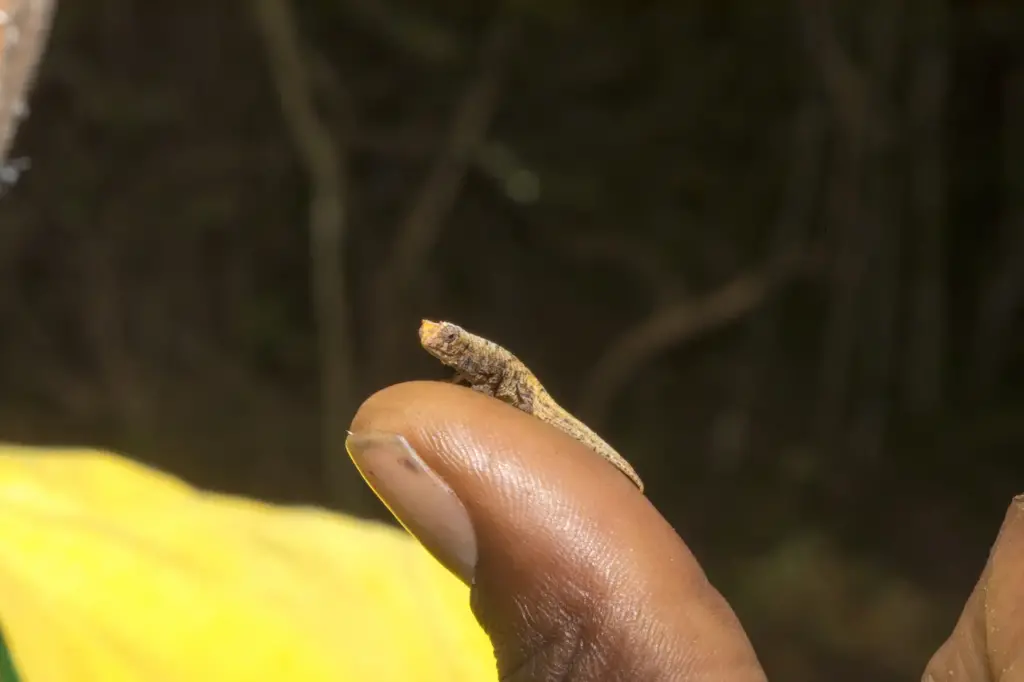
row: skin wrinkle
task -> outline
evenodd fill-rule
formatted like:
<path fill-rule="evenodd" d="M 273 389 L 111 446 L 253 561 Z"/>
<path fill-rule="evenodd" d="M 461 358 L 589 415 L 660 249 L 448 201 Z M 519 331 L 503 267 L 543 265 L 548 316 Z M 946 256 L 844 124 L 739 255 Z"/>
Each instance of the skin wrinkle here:
<path fill-rule="evenodd" d="M 516 609 L 527 626 L 520 634 L 520 645 L 507 655 L 512 662 L 509 673 L 500 679 L 511 681 L 520 679 L 535 679 L 531 673 L 539 666 L 546 670 L 554 671 L 561 668 L 560 661 L 570 659 L 579 652 L 584 642 L 579 619 L 555 601 L 547 600 L 535 604 L 522 598 L 515 598 Z M 553 630 L 543 624 L 558 624 L 558 628 Z"/>
<path fill-rule="evenodd" d="M 600 662 L 616 659 L 608 651 L 627 651 L 633 648 L 626 645 L 634 639 L 614 628 L 617 623 L 632 624 L 642 622 L 638 617 L 642 607 L 636 601 L 626 601 L 630 595 L 645 593 L 645 589 L 630 580 L 636 571 L 630 562 L 621 560 L 611 539 L 595 532 L 591 520 L 571 510 L 572 514 L 566 517 L 561 527 L 570 536 L 585 538 L 574 545 L 561 545 L 568 548 L 559 558 L 568 565 L 585 565 L 593 567 L 592 581 L 585 586 L 578 580 L 566 579 L 560 587 L 546 590 L 561 595 L 563 601 L 576 612 L 593 614 L 584 627 L 584 632 L 611 633 L 616 641 L 614 645 L 609 642 L 610 636 L 595 634 L 584 651 L 591 655 L 574 662 L 573 670 L 607 669 Z M 571 642 L 567 639 L 562 646 L 568 646 Z M 565 679 L 575 679 L 569 674 Z M 585 676 L 579 679 L 590 679 Z"/>

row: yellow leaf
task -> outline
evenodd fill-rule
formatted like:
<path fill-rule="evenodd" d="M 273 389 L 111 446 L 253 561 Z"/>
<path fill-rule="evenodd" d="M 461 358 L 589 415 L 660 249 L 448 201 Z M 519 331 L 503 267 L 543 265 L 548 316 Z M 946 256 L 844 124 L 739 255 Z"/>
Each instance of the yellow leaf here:
<path fill-rule="evenodd" d="M 452 682 L 497 679 L 491 645 L 469 611 L 468 591 L 406 534 L 392 527 L 309 508 L 278 507 L 240 498 L 203 493 L 180 481 L 105 452 L 0 446 L 0 624 L 21 679 L 28 682 L 87 680 L 114 682 L 281 679 L 313 682 L 441 680 Z"/>

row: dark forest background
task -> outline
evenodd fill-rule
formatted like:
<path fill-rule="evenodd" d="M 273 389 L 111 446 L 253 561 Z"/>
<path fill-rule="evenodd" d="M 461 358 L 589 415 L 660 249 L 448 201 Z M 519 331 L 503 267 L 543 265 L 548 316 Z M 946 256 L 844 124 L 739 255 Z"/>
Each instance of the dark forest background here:
<path fill-rule="evenodd" d="M 21 173 L 0 202 L 0 438 L 10 441 L 87 444 L 116 449 L 208 488 L 386 518 L 348 462 L 341 443 L 352 413 L 367 395 L 395 381 L 446 376 L 416 343 L 420 317 L 449 319 L 501 343 L 525 360 L 555 395 L 630 458 L 649 485 L 649 496 L 688 541 L 748 627 L 770 675 L 779 679 L 907 679 L 950 631 L 1013 494 L 1024 492 L 1024 343 L 1024 4 L 1007 0 L 817 0 L 649 3 L 521 0 L 508 6 L 459 0 L 261 0 L 198 3 L 163 0 L 95 0 L 61 3 L 47 54 L 5 177 Z"/>

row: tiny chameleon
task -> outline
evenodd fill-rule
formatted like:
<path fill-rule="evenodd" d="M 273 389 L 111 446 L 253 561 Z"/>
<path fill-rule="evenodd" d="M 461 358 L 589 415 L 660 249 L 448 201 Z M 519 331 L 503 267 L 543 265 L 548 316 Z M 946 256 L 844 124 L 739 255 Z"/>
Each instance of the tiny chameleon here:
<path fill-rule="evenodd" d="M 466 384 L 473 390 L 498 399 L 558 429 L 587 446 L 622 472 L 643 492 L 644 484 L 628 461 L 588 427 L 555 402 L 540 382 L 524 363 L 506 349 L 491 341 L 471 333 L 452 323 L 423 320 L 419 330 L 420 343 L 425 350 L 456 372 L 452 382 Z"/>

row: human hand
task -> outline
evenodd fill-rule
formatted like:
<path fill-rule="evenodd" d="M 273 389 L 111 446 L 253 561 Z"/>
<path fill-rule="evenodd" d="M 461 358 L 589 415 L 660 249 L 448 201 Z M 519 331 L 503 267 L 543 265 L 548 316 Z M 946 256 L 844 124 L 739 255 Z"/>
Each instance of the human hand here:
<path fill-rule="evenodd" d="M 369 398 L 353 420 L 349 449 L 360 471 L 395 516 L 435 557 L 472 587 L 471 607 L 494 645 L 501 680 L 713 680 L 740 682 L 766 680 L 745 633 L 724 598 L 713 588 L 685 543 L 630 481 L 574 439 L 505 404 L 455 385 L 418 381 L 390 387 Z M 1012 505 L 984 574 L 952 636 L 929 663 L 925 680 L 1024 682 L 1024 499 Z"/>

